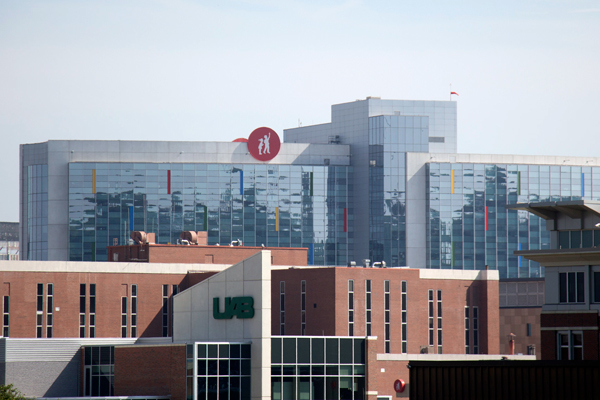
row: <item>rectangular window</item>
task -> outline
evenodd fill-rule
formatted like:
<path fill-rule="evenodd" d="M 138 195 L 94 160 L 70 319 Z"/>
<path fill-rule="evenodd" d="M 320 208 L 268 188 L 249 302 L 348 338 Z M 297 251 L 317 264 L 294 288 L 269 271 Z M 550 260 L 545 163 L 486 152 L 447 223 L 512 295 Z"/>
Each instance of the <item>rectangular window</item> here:
<path fill-rule="evenodd" d="M 174 298 L 173 296 L 177 295 L 179 292 L 179 286 L 177 285 L 172 285 L 172 291 L 170 299 L 169 323 L 171 328 L 168 335 L 172 336 L 173 318 L 174 302 Z"/>
<path fill-rule="evenodd" d="M 385 279 L 384 284 L 384 316 L 385 320 L 384 325 L 385 332 L 384 333 L 385 353 L 391 353 L 391 343 L 390 320 L 390 316 L 391 312 L 390 305 L 390 281 Z"/>
<path fill-rule="evenodd" d="M 285 283 L 284 281 L 280 281 L 280 335 L 284 335 L 285 333 Z"/>
<path fill-rule="evenodd" d="M 83 356 L 83 372 L 82 376 L 83 380 L 82 389 L 85 397 L 92 397 L 105 398 L 114 396 L 114 366 L 115 362 L 114 351 L 114 346 L 87 346 L 82 348 Z"/>
<path fill-rule="evenodd" d="M 584 272 L 564 272 L 559 274 L 559 299 L 560 303 L 582 303 L 585 301 L 584 290 Z"/>
<path fill-rule="evenodd" d="M 95 320 L 96 314 L 95 316 L 96 306 L 96 284 L 90 284 L 89 287 L 90 288 L 89 293 L 89 337 L 94 339 L 95 335 Z M 85 318 L 85 313 L 84 316 Z"/>
<path fill-rule="evenodd" d="M 169 314 L 169 285 L 162 285 L 162 298 L 163 302 L 162 313 L 162 337 L 169 337 L 169 319 L 170 321 Z"/>
<path fill-rule="evenodd" d="M 401 299 L 402 303 L 401 307 L 401 329 L 402 353 L 407 354 L 407 281 L 401 281 Z"/>
<path fill-rule="evenodd" d="M 131 287 L 131 337 L 136 339 L 137 335 L 137 284 L 132 284 Z"/>
<path fill-rule="evenodd" d="M 366 336 L 372 336 L 372 280 L 366 280 L 366 302 L 365 306 L 366 312 Z"/>
<path fill-rule="evenodd" d="M 37 300 L 36 323 L 36 338 L 43 338 L 43 299 L 44 285 L 41 283 L 37 283 Z"/>
<path fill-rule="evenodd" d="M 561 331 L 557 333 L 557 358 L 560 360 L 583 360 L 583 339 L 582 332 L 578 331 Z"/>
<path fill-rule="evenodd" d="M 479 354 L 478 347 L 478 338 L 479 340 L 478 333 L 478 307 L 473 307 L 472 313 L 473 315 L 473 325 L 472 323 L 473 331 L 473 354 Z"/>
<path fill-rule="evenodd" d="M 128 320 L 127 316 L 127 297 L 123 296 L 122 298 L 121 307 L 121 337 L 126 339 L 127 335 L 127 324 Z"/>
<path fill-rule="evenodd" d="M 10 315 L 10 307 L 9 296 L 4 296 L 3 307 L 3 336 L 5 337 L 9 337 Z"/>
<path fill-rule="evenodd" d="M 349 280 L 348 283 L 348 335 L 353 337 L 354 333 L 354 280 Z"/>
<path fill-rule="evenodd" d="M 429 289 L 428 294 L 428 338 L 429 346 L 434 346 L 434 291 Z"/>
<path fill-rule="evenodd" d="M 526 334 L 529 338 L 531 335 L 531 323 L 527 323 L 526 328 Z"/>
<path fill-rule="evenodd" d="M 47 284 L 46 307 L 46 338 L 53 338 L 53 284 Z"/>
<path fill-rule="evenodd" d="M 437 336 L 438 354 L 442 354 L 443 353 L 442 348 L 443 341 L 442 332 L 442 292 L 441 290 L 437 290 Z"/>
<path fill-rule="evenodd" d="M 86 305 L 86 284 L 82 283 L 80 286 L 80 299 L 79 322 L 79 337 L 84 339 L 85 335 Z"/>
<path fill-rule="evenodd" d="M 305 335 L 306 327 L 306 281 L 302 279 L 301 284 L 301 335 Z"/>
<path fill-rule="evenodd" d="M 469 354 L 470 352 L 470 317 L 469 308 L 467 305 L 464 310 L 465 312 L 465 316 L 464 314 L 465 320 L 465 354 Z"/>
<path fill-rule="evenodd" d="M 600 272 L 595 271 L 594 273 L 593 271 L 593 282 L 594 302 L 596 303 L 600 303 Z"/>

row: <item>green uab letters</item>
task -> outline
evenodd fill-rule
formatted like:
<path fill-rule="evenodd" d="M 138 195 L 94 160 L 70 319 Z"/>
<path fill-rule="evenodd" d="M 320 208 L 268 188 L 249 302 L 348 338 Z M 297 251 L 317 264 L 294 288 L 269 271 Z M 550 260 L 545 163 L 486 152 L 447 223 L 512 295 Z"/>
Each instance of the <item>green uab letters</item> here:
<path fill-rule="evenodd" d="M 224 312 L 220 313 L 219 298 L 217 297 L 213 298 L 213 317 L 216 319 L 231 319 L 234 315 L 240 319 L 253 318 L 254 314 L 253 302 L 253 298 L 248 296 L 243 297 L 225 297 L 225 308 Z"/>

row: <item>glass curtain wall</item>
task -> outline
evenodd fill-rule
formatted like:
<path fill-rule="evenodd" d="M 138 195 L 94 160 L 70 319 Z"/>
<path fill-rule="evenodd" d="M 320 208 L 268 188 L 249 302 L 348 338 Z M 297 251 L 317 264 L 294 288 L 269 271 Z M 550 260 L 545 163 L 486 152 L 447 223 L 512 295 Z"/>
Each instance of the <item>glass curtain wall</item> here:
<path fill-rule="evenodd" d="M 542 219 L 525 211 L 507 210 L 504 205 L 520 202 L 564 201 L 586 199 L 600 200 L 600 168 L 590 167 L 534 165 L 443 163 L 428 163 L 428 266 L 432 268 L 476 270 L 485 269 L 485 265 L 500 271 L 500 278 L 515 278 L 544 277 L 543 269 L 538 263 L 513 255 L 516 250 L 550 249 L 550 238 Z"/>
<path fill-rule="evenodd" d="M 27 213 L 27 230 L 28 240 L 26 260 L 48 260 L 48 234 L 47 230 L 48 224 L 48 167 L 45 163 L 38 165 L 32 165 L 27 167 L 27 204 L 28 208 Z"/>
<path fill-rule="evenodd" d="M 71 163 L 69 167 L 69 249 L 71 261 L 107 260 L 107 246 L 127 244 L 131 231 L 155 232 L 157 243 L 176 244 L 182 231 L 208 231 L 208 245 L 228 245 L 234 240 L 241 239 L 244 245 L 276 247 L 309 247 L 308 263 L 316 265 L 342 265 L 352 258 L 353 236 L 352 232 L 353 208 L 351 200 L 352 169 L 345 166 L 303 166 L 252 164 L 197 164 Z"/>
<path fill-rule="evenodd" d="M 370 231 L 370 258 L 372 262 L 384 261 L 391 266 L 406 266 L 406 152 L 428 152 L 429 146 L 429 118 L 417 116 L 378 116 L 369 118 L 369 185 L 370 207 L 369 213 Z"/>
<path fill-rule="evenodd" d="M 272 337 L 271 355 L 272 359 L 271 385 L 272 389 L 271 398 L 275 400 L 347 400 L 366 400 L 365 385 L 365 338 L 307 337 L 286 337 Z"/>
<path fill-rule="evenodd" d="M 198 343 L 187 345 L 187 399 L 208 400 L 224 399 L 229 400 L 249 400 L 251 392 L 251 344 L 227 342 L 223 343 L 212 343 Z"/>

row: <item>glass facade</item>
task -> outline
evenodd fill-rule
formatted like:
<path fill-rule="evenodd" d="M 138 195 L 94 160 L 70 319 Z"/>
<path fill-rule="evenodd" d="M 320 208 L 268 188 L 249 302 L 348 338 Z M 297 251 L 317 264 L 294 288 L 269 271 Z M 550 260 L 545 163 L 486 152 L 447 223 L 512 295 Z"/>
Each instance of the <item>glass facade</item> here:
<path fill-rule="evenodd" d="M 271 382 L 272 392 L 270 397 L 274 400 L 339 400 L 351 399 L 360 400 L 366 399 L 365 386 L 366 379 L 365 368 L 366 359 L 365 350 L 365 338 L 323 337 L 286 337 L 272 337 L 271 353 L 272 363 Z"/>
<path fill-rule="evenodd" d="M 84 381 L 83 388 L 84 396 L 88 397 L 105 396 L 114 396 L 114 346 L 90 346 L 84 348 Z"/>
<path fill-rule="evenodd" d="M 231 342 L 217 343 L 197 343 L 187 346 L 187 398 L 201 400 L 223 399 L 234 400 L 249 400 L 251 392 L 251 343 L 235 343 Z"/>
<path fill-rule="evenodd" d="M 550 249 L 550 237 L 543 220 L 523 210 L 507 210 L 504 205 L 517 203 L 600 199 L 600 167 L 590 167 L 533 165 L 443 163 L 428 163 L 428 189 L 427 264 L 431 268 L 477 270 L 488 268 L 500 270 L 500 278 L 523 278 L 544 276 L 543 270 L 538 263 L 514 255 L 515 250 Z"/>
<path fill-rule="evenodd" d="M 38 165 L 32 165 L 27 167 L 27 227 L 28 243 L 26 260 L 48 260 L 48 233 L 47 229 L 48 225 L 48 167 L 45 163 Z"/>
<path fill-rule="evenodd" d="M 275 247 L 309 247 L 308 263 L 316 265 L 343 265 L 352 259 L 353 235 L 352 231 L 353 209 L 351 194 L 352 168 L 345 166 L 314 166 L 239 164 L 77 163 L 69 163 L 69 261 L 98 261 L 107 259 L 107 246 L 127 244 L 131 232 L 137 230 L 156 233 L 156 241 L 161 244 L 176 243 L 182 231 L 208 231 L 208 245 L 228 245 L 234 240 L 241 239 L 244 245 Z"/>
<path fill-rule="evenodd" d="M 370 245 L 369 256 L 372 261 L 384 261 L 391 266 L 406 266 L 406 152 L 429 152 L 429 118 L 425 116 L 378 116 L 369 118 L 369 192 L 370 200 L 369 207 Z"/>

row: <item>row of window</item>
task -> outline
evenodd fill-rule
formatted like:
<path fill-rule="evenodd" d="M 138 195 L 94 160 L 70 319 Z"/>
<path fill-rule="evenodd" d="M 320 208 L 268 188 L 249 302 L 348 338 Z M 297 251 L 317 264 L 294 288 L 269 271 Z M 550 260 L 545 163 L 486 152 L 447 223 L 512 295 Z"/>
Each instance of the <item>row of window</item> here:
<path fill-rule="evenodd" d="M 585 272 L 561 272 L 559 275 L 559 303 L 585 303 Z M 592 302 L 596 303 L 600 303 L 600 271 L 592 271 L 591 287 L 592 293 L 591 292 Z"/>
<path fill-rule="evenodd" d="M 54 285 L 50 283 L 37 283 L 36 302 L 36 338 L 53 338 L 54 312 L 60 309 L 54 306 Z M 94 338 L 96 326 L 96 284 L 90 284 L 80 283 L 79 306 L 79 338 Z M 128 294 L 121 297 L 121 337 L 138 337 L 138 289 L 136 284 L 128 285 L 124 284 L 125 291 L 129 290 Z M 179 292 L 179 285 L 163 285 L 162 290 L 163 305 L 162 310 L 162 337 L 169 337 L 172 333 L 172 296 Z M 10 305 L 9 296 L 3 296 L 3 337 L 9 337 L 10 329 Z"/>
<path fill-rule="evenodd" d="M 384 284 L 384 343 L 385 353 L 391 353 L 391 298 L 390 281 L 385 279 Z M 407 348 L 407 281 L 401 281 L 401 349 L 402 353 L 407 353 Z M 366 336 L 372 336 L 372 280 L 365 280 L 365 306 Z M 354 292 L 354 280 L 348 280 L 348 336 L 354 336 L 354 315 L 355 311 Z"/>
<path fill-rule="evenodd" d="M 572 231 L 559 231 L 559 249 L 578 248 L 591 248 L 600 245 L 600 230 L 576 230 Z"/>
<path fill-rule="evenodd" d="M 301 308 L 300 313 L 301 319 L 300 323 L 301 331 L 301 335 L 305 335 L 306 331 L 306 281 L 302 279 L 301 284 Z M 285 335 L 285 281 L 280 281 L 280 335 Z"/>

